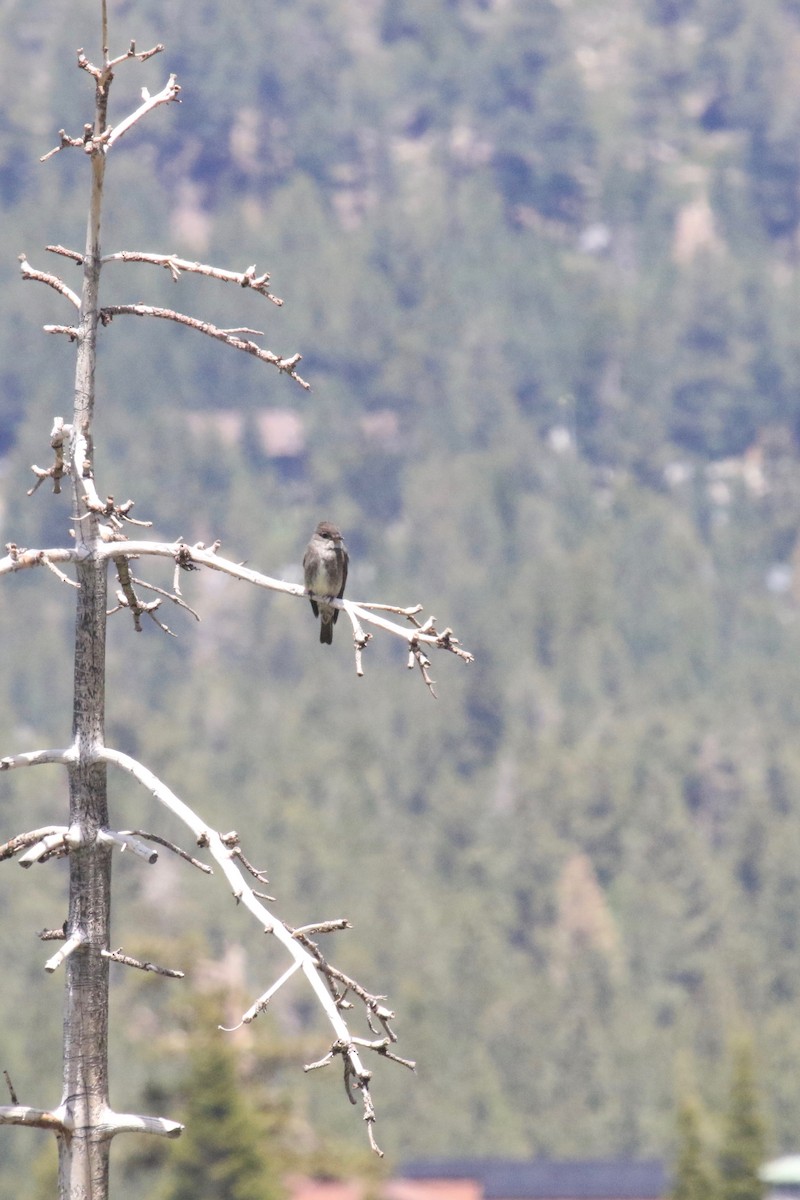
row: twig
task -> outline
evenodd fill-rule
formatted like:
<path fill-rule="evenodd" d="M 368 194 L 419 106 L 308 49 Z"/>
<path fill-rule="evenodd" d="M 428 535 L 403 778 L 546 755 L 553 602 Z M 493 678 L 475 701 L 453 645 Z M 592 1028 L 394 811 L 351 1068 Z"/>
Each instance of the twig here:
<path fill-rule="evenodd" d="M 144 580 L 132 575 L 132 582 L 138 586 L 147 588 L 155 592 L 159 595 L 169 600 L 190 613 L 199 622 L 201 619 L 198 613 L 185 602 L 180 594 L 175 592 L 170 592 Z"/>
<path fill-rule="evenodd" d="M 220 1031 L 233 1032 L 242 1027 L 242 1025 L 252 1023 L 258 1015 L 265 1011 L 271 999 L 280 989 L 300 968 L 300 962 L 294 962 L 284 973 L 247 1011 L 236 1025 L 232 1027 L 219 1026 Z"/>
<path fill-rule="evenodd" d="M 245 856 L 239 843 L 238 836 L 235 832 L 222 836 L 223 843 L 230 849 L 232 854 L 241 862 L 246 871 L 260 883 L 269 884 L 269 879 L 267 873 L 254 867 Z"/>
<path fill-rule="evenodd" d="M 52 563 L 47 554 L 43 554 L 42 559 L 42 564 L 46 567 L 62 582 L 76 589 L 80 588 L 78 581 L 74 580 L 69 577 Z"/>
<path fill-rule="evenodd" d="M 119 251 L 102 257 L 102 262 L 138 262 L 162 267 L 171 273 L 173 280 L 177 282 L 183 272 L 199 274 L 225 282 L 231 282 L 243 288 L 248 288 L 265 297 L 277 306 L 283 306 L 283 300 L 273 295 L 269 290 L 270 275 L 266 272 L 260 275 L 256 275 L 255 263 L 242 272 L 235 272 L 205 264 L 182 259 L 174 254 L 159 254 L 135 251 Z M 55 252 L 64 252 L 60 248 Z"/>
<path fill-rule="evenodd" d="M 91 125 L 85 125 L 82 137 L 78 138 L 73 138 L 67 135 L 64 129 L 59 130 L 59 144 L 40 157 L 39 161 L 43 163 L 47 161 L 62 150 L 68 147 L 77 148 L 85 148 L 91 141 L 93 130 Z"/>
<path fill-rule="evenodd" d="M 42 929 L 37 935 L 41 941 L 54 940 L 62 941 L 66 939 L 66 920 L 60 929 Z"/>
<path fill-rule="evenodd" d="M 137 829 L 129 831 L 125 830 L 119 832 L 121 837 L 140 837 L 154 842 L 171 851 L 194 867 L 207 874 L 213 874 L 212 868 L 208 865 L 193 857 L 177 845 L 156 834 Z"/>
<path fill-rule="evenodd" d="M 186 973 L 180 970 L 162 967 L 150 962 L 138 960 L 122 953 L 121 950 L 111 951 L 104 949 L 100 951 L 101 956 L 111 961 L 145 971 L 172 978 L 184 978 Z"/>
<path fill-rule="evenodd" d="M 416 664 L 419 668 L 423 679 L 433 698 L 437 698 L 434 688 L 434 682 L 431 678 L 428 669 L 431 665 L 430 661 L 421 650 L 416 637 L 411 640 L 409 647 L 408 669 L 412 669 Z"/>
<path fill-rule="evenodd" d="M 128 59 L 135 58 L 142 63 L 155 55 L 164 51 L 164 45 L 160 43 L 149 49 L 143 52 L 137 52 L 136 47 L 136 42 L 132 40 L 126 53 L 120 55 L 114 59 L 107 62 L 105 70 L 109 72 L 115 67 Z"/>
<path fill-rule="evenodd" d="M 48 324 L 43 326 L 43 332 L 50 334 L 59 334 L 67 336 L 72 342 L 77 341 L 80 335 L 80 330 L 76 327 L 62 325 Z"/>
<path fill-rule="evenodd" d="M 297 938 L 309 936 L 313 934 L 334 932 L 352 928 L 350 922 L 345 918 L 340 918 L 307 925 L 292 930 L 292 935 Z"/>
<path fill-rule="evenodd" d="M 100 310 L 100 321 L 107 326 L 116 315 L 136 315 L 171 320 L 205 334 L 234 348 L 252 355 L 260 360 L 275 367 L 292 378 L 306 390 L 310 390 L 310 384 L 300 377 L 295 368 L 303 356 L 296 354 L 288 358 L 283 358 L 268 350 L 263 349 L 251 341 L 239 338 L 208 322 L 165 308 L 141 304 L 106 306 Z"/>
<path fill-rule="evenodd" d="M 58 277 L 32 268 L 28 262 L 25 253 L 19 255 L 20 268 L 23 280 L 37 281 L 43 283 L 52 288 L 67 299 L 79 310 L 81 302 L 79 296 Z"/>
<path fill-rule="evenodd" d="M 82 265 L 84 261 L 84 255 L 80 252 L 63 247 L 60 245 L 48 245 L 44 248 L 49 252 L 66 257 L 74 261 L 79 265 Z"/>

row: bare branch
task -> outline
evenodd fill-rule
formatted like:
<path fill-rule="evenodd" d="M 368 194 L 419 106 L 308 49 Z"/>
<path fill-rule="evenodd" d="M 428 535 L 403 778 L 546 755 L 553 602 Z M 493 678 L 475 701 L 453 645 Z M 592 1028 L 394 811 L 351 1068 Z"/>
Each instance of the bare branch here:
<path fill-rule="evenodd" d="M 43 326 L 43 332 L 50 334 L 61 334 L 66 336 L 73 342 L 77 341 L 80 335 L 80 330 L 76 327 L 62 325 L 48 324 Z"/>
<path fill-rule="evenodd" d="M 219 1026 L 220 1030 L 227 1032 L 233 1032 L 242 1027 L 242 1025 L 251 1023 L 256 1017 L 266 1010 L 270 1000 L 280 989 L 300 968 L 300 963 L 295 961 L 283 974 L 247 1011 L 236 1025 L 231 1027 Z"/>
<path fill-rule="evenodd" d="M 171 557 L 184 567 L 188 564 L 205 566 L 257 586 L 298 598 L 308 598 L 311 593 L 301 585 L 278 580 L 220 556 L 215 549 L 209 550 L 201 543 L 191 546 L 181 541 L 170 543 L 127 541 L 122 544 L 111 544 L 98 548 L 99 557 L 115 559 L 124 556 L 144 556 Z M 429 618 L 425 625 L 409 630 L 378 615 L 375 609 L 386 607 L 325 596 L 325 603 L 352 613 L 358 621 L 370 624 L 404 640 L 412 648 L 423 644 L 432 648 L 447 650 L 466 662 L 473 662 L 473 655 L 462 648 L 450 629 L 441 634 L 436 631 L 434 617 Z M 408 616 L 419 611 L 388 606 L 391 611 L 396 611 Z"/>
<path fill-rule="evenodd" d="M 163 1118 L 134 1114 L 119 1114 L 106 1107 L 102 1119 L 102 1125 L 108 1136 L 113 1136 L 119 1133 L 126 1132 L 144 1133 L 169 1138 L 176 1138 L 182 1133 L 184 1126 L 178 1122 Z"/>
<path fill-rule="evenodd" d="M 357 675 L 363 675 L 361 652 L 373 635 L 364 632 L 361 622 L 370 624 L 406 641 L 409 649 L 408 667 L 417 666 L 428 689 L 435 698 L 434 682 L 429 674 L 430 662 L 423 650 L 422 646 L 448 651 L 466 663 L 473 662 L 473 655 L 462 648 L 450 627 L 439 633 L 433 616 L 421 624 L 415 618 L 421 606 L 407 608 L 326 597 L 326 603 L 345 610 L 353 626 Z M 122 580 L 127 567 L 120 566 L 133 556 L 171 557 L 176 563 L 176 582 L 178 569 L 191 570 L 203 565 L 249 583 L 298 598 L 307 598 L 310 594 L 303 586 L 278 580 L 221 557 L 213 547 L 210 551 L 201 543 L 191 546 L 181 541 L 170 543 L 110 540 L 98 549 L 99 556 L 114 559 Z M 26 566 L 38 565 L 57 556 L 59 561 L 77 561 L 75 550 L 24 551 L 9 547 L 9 558 L 0 560 L 0 574 Z M 131 585 L 130 596 L 126 589 L 118 607 L 129 607 L 133 613 L 135 629 L 140 630 L 139 615 L 146 613 L 154 618 L 155 604 L 145 604 L 137 599 Z M 379 615 L 381 611 L 395 612 L 411 621 L 413 628 L 409 630 Z M 181 599 L 149 584 L 142 584 L 181 605 Z M 87 498 L 87 505 L 107 514 L 112 497 L 105 505 L 97 501 L 95 505 Z M 164 624 L 157 622 L 163 630 L 175 636 Z M 197 620 L 199 615 L 189 608 Z"/>
<path fill-rule="evenodd" d="M 78 311 L 80 307 L 80 297 L 57 276 L 36 270 L 30 266 L 24 253 L 19 254 L 20 269 L 23 280 L 37 281 L 43 283 L 52 288 L 71 302 Z"/>
<path fill-rule="evenodd" d="M 212 868 L 206 864 L 194 858 L 185 851 L 175 844 L 156 834 L 140 830 L 121 831 L 119 836 L 123 838 L 137 836 L 157 843 L 170 850 L 196 868 L 207 874 L 213 874 Z"/>
<path fill-rule="evenodd" d="M 72 426 L 65 423 L 62 417 L 55 417 L 50 436 L 50 444 L 55 453 L 54 464 L 45 471 L 34 464 L 31 469 L 37 477 L 37 481 L 27 494 L 32 495 L 46 478 L 53 478 L 54 483 L 53 490 L 54 494 L 60 494 L 61 488 L 61 479 L 71 471 L 71 465 L 65 460 L 65 443 L 68 443 L 72 433 Z"/>
<path fill-rule="evenodd" d="M 0 1125 L 19 1125 L 49 1129 L 57 1133 L 68 1134 L 73 1130 L 75 1124 L 66 1106 L 60 1105 L 56 1110 L 44 1110 L 16 1104 L 11 1106 L 0 1106 Z M 101 1125 L 107 1138 L 121 1132 L 137 1132 L 172 1138 L 179 1136 L 185 1126 L 177 1122 L 162 1118 L 132 1114 L 118 1114 L 107 1108 L 102 1112 Z"/>
<path fill-rule="evenodd" d="M 11 858 L 25 848 L 40 842 L 43 838 L 58 834 L 63 837 L 67 832 L 67 826 L 47 826 L 39 829 L 16 835 L 0 846 L 0 861 Z"/>
<path fill-rule="evenodd" d="M 191 614 L 199 622 L 201 619 L 198 613 L 186 603 L 180 594 L 176 592 L 170 592 L 144 580 L 132 575 L 132 582 L 138 586 L 146 588 L 155 592 L 164 598 L 174 603 Z"/>
<path fill-rule="evenodd" d="M 293 936 L 297 938 L 314 934 L 335 932 L 352 928 L 350 923 L 345 917 L 336 919 L 319 922 L 294 929 L 292 932 Z"/>
<path fill-rule="evenodd" d="M 66 827 L 55 827 L 52 831 L 45 834 L 35 842 L 20 857 L 17 863 L 24 868 L 28 868 L 35 863 L 51 857 L 63 856 L 69 850 L 68 836 L 70 830 Z"/>
<path fill-rule="evenodd" d="M 115 127 L 108 127 L 96 135 L 92 125 L 86 124 L 80 138 L 69 137 L 63 129 L 59 131 L 59 144 L 39 158 L 43 163 L 65 148 L 81 148 L 88 154 L 106 153 L 126 132 L 158 106 L 173 102 L 180 103 L 179 96 L 181 89 L 174 73 L 160 92 L 151 96 L 146 88 L 142 89 L 143 104 Z M 82 50 L 78 50 L 78 66 L 94 77 L 99 90 L 105 90 L 113 77 L 112 65 L 132 56 L 143 60 L 162 50 L 164 46 L 160 45 L 142 54 L 126 54 L 100 68 L 93 66 L 85 56 Z"/>
<path fill-rule="evenodd" d="M 17 1125 L 43 1128 L 62 1133 L 66 1131 L 64 1122 L 57 1112 L 39 1109 L 17 1104 L 9 1106 L 0 1106 L 0 1125 Z"/>
<path fill-rule="evenodd" d="M 336 1035 L 335 1045 L 345 1061 L 346 1078 L 362 1093 L 366 1120 L 370 1126 L 376 1119 L 367 1084 L 371 1076 L 361 1062 L 357 1045 L 342 1017 L 331 983 L 332 979 L 345 981 L 347 987 L 355 992 L 382 1021 L 384 1012 L 387 1020 L 394 1015 L 379 1004 L 382 997 L 371 996 L 353 980 L 329 967 L 317 949 L 304 935 L 298 937 L 260 902 L 233 861 L 239 841 L 235 834 L 223 836 L 207 827 L 200 817 L 145 766 L 126 754 L 108 747 L 96 749 L 96 759 L 110 763 L 129 773 L 158 800 L 190 828 L 201 845 L 206 846 L 226 877 L 235 899 L 255 916 L 262 928 L 273 934 L 289 953 L 293 961 L 292 974 L 301 971 L 314 992 Z M 380 1153 L 371 1134 L 370 1141 L 376 1153 Z M 387 1037 L 395 1038 L 387 1028 Z M 272 988 L 265 995 L 273 994 Z"/>
<path fill-rule="evenodd" d="M 134 968 L 172 978 L 184 978 L 186 973 L 180 970 L 162 967 L 147 961 L 141 961 L 126 955 L 119 950 L 115 951 L 101 950 L 100 955 L 110 961 Z"/>
<path fill-rule="evenodd" d="M 145 61 L 157 54 L 163 52 L 165 48 L 163 44 L 159 43 L 150 49 L 143 52 L 137 52 L 136 47 L 136 43 L 132 40 L 127 52 L 106 63 L 106 71 L 111 71 L 115 67 L 125 61 L 134 58 L 141 62 Z"/>
<path fill-rule="evenodd" d="M 48 245 L 44 248 L 49 252 L 68 258 L 74 261 L 79 265 L 83 265 L 84 260 L 84 256 L 81 252 L 69 249 L 64 247 L 60 245 Z"/>
<path fill-rule="evenodd" d="M 9 574 L 27 568 L 39 566 L 51 566 L 55 562 L 69 563 L 78 561 L 77 551 L 73 548 L 53 548 L 46 550 L 37 550 L 20 547 L 13 543 L 6 544 L 7 555 L 0 559 L 0 575 Z"/>
<path fill-rule="evenodd" d="M 173 102 L 179 102 L 180 87 L 176 81 L 176 76 L 172 74 L 162 91 L 153 96 L 150 95 L 146 88 L 142 88 L 143 103 L 140 107 L 117 125 L 105 138 L 105 145 L 109 149 L 134 125 L 158 106 Z"/>
<path fill-rule="evenodd" d="M 151 847 L 146 845 L 131 834 L 118 833 L 110 830 L 99 830 L 98 835 L 98 842 L 119 846 L 123 852 L 130 850 L 135 855 L 145 860 L 148 864 L 153 865 L 158 859 L 158 852 Z"/>
<path fill-rule="evenodd" d="M 60 967 L 66 959 L 83 945 L 87 939 L 84 931 L 78 930 L 66 939 L 61 949 L 45 963 L 44 969 L 49 973 L 52 973 Z"/>
<path fill-rule="evenodd" d="M 40 157 L 39 161 L 43 163 L 47 161 L 60 151 L 67 147 L 76 148 L 85 148 L 91 140 L 93 130 L 91 125 L 85 125 L 82 137 L 78 138 L 73 138 L 68 136 L 64 129 L 59 130 L 59 144 Z"/>
<path fill-rule="evenodd" d="M 41 941 L 54 940 L 64 941 L 66 937 L 66 921 L 60 929 L 42 929 L 37 935 Z"/>
<path fill-rule="evenodd" d="M 233 832 L 222 836 L 222 841 L 231 852 L 234 857 L 238 858 L 247 872 L 259 882 L 267 885 L 269 881 L 266 871 L 255 868 L 245 856 L 239 843 L 238 833 Z"/>
<path fill-rule="evenodd" d="M 48 569 L 63 583 L 76 589 L 80 587 L 79 583 L 69 577 L 52 563 L 47 555 L 43 553 L 42 564 Z"/>
<path fill-rule="evenodd" d="M 55 763 L 71 767 L 77 760 L 77 752 L 75 746 L 64 749 L 49 749 L 29 752 L 3 757 L 0 761 L 0 771 L 10 770 L 23 767 L 39 765 L 47 763 Z"/>
<path fill-rule="evenodd" d="M 142 628 L 140 618 L 142 614 L 151 613 L 160 605 L 161 601 L 157 600 L 147 603 L 139 600 L 134 590 L 129 564 L 127 558 L 116 558 L 115 564 L 121 588 L 117 593 L 118 605 L 116 609 L 111 609 L 108 615 L 125 607 L 130 610 L 133 618 L 135 632 L 141 632 Z"/>
<path fill-rule="evenodd" d="M 100 321 L 107 326 L 115 315 L 136 315 L 171 320 L 205 334 L 233 348 L 252 355 L 262 361 L 274 366 L 280 371 L 290 376 L 306 390 L 310 390 L 310 384 L 300 377 L 295 368 L 302 358 L 298 353 L 288 358 L 283 358 L 268 350 L 263 349 L 250 340 L 244 340 L 208 322 L 169 309 L 141 304 L 105 306 L 100 312 Z"/>
<path fill-rule="evenodd" d="M 171 273 L 173 280 L 177 282 L 183 272 L 199 274 L 225 282 L 231 282 L 243 288 L 248 288 L 263 296 L 277 306 L 283 306 L 283 300 L 273 295 L 269 290 L 270 275 L 266 273 L 257 276 L 255 265 L 251 265 L 243 272 L 235 272 L 205 264 L 182 259 L 174 254 L 162 254 L 134 251 L 119 251 L 103 257 L 103 263 L 116 262 L 138 262 L 162 267 Z M 55 252 L 71 254 L 58 247 Z"/>
<path fill-rule="evenodd" d="M 430 660 L 425 656 L 420 647 L 417 639 L 413 638 L 410 643 L 409 649 L 408 668 L 412 670 L 416 664 L 419 668 L 423 679 L 433 698 L 437 698 L 434 688 L 434 682 L 431 678 L 428 669 L 431 665 Z"/>

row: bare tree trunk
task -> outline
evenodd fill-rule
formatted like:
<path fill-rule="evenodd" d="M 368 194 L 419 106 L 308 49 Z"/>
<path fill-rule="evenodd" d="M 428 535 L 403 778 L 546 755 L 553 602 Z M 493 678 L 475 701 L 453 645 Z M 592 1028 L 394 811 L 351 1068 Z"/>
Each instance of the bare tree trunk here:
<path fill-rule="evenodd" d="M 70 888 L 66 938 L 78 937 L 81 946 L 66 961 L 64 1040 L 63 1108 L 71 1133 L 59 1136 L 59 1195 L 64 1200 L 87 1197 L 102 1200 L 107 1196 L 110 1138 L 104 1134 L 104 1118 L 109 1110 L 108 1077 L 108 959 L 100 953 L 109 948 L 110 918 L 111 848 L 98 842 L 97 831 L 108 827 L 106 764 L 97 757 L 104 744 L 107 563 L 97 557 L 99 518 L 86 504 L 86 489 L 93 467 L 92 421 L 93 417 L 100 271 L 100 230 L 105 153 L 92 156 L 92 187 L 85 255 L 76 368 L 71 458 L 76 546 L 82 554 L 77 567 L 78 584 L 75 631 L 73 732 L 78 761 L 69 769 L 70 835 L 77 847 L 70 855 Z M 106 124 L 107 85 L 97 80 L 95 134 L 101 134 Z M 105 4 L 103 16 L 104 46 L 106 33 Z"/>

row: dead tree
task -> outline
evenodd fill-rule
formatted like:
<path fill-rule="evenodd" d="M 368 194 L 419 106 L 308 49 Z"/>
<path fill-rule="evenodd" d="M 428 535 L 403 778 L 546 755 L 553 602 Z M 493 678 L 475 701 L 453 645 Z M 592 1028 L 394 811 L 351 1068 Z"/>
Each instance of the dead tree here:
<path fill-rule="evenodd" d="M 68 913 L 63 925 L 39 935 L 61 943 L 43 966 L 51 972 L 63 967 L 66 973 L 62 1097 L 57 1105 L 39 1108 L 19 1103 L 9 1080 L 11 1104 L 0 1107 L 0 1122 L 52 1129 L 59 1143 L 59 1193 L 62 1198 L 107 1197 L 110 1140 L 123 1130 L 177 1137 L 182 1127 L 172 1119 L 114 1112 L 109 1103 L 107 1047 L 109 963 L 179 975 L 112 950 L 110 934 L 111 857 L 117 846 L 153 865 L 159 845 L 209 874 L 212 868 L 152 831 L 116 829 L 107 800 L 107 767 L 127 772 L 188 827 L 196 842 L 220 869 L 235 899 L 286 950 L 288 966 L 240 1018 L 251 1022 L 293 975 L 303 975 L 334 1031 L 331 1047 L 308 1071 L 340 1059 L 348 1098 L 362 1106 L 370 1142 L 377 1153 L 369 1070 L 363 1063 L 366 1050 L 413 1068 L 413 1064 L 394 1053 L 393 1014 L 382 996 L 373 994 L 330 964 L 313 938 L 349 926 L 343 918 L 294 929 L 266 906 L 259 872 L 246 861 L 237 832 L 219 833 L 142 763 L 107 745 L 104 736 L 106 623 L 112 612 L 129 612 L 135 632 L 141 631 L 144 617 L 171 634 L 161 615 L 165 600 L 193 614 L 180 586 L 183 576 L 204 567 L 295 598 L 309 597 L 306 590 L 227 560 L 217 544 L 158 543 L 128 536 L 132 525 L 147 526 L 131 518 L 132 500 L 121 503 L 99 491 L 92 432 L 95 400 L 94 380 L 98 336 L 118 317 L 131 315 L 175 321 L 248 355 L 307 390 L 308 384 L 298 373 L 300 355 L 283 356 L 261 347 L 255 329 L 224 329 L 176 310 L 137 304 L 102 304 L 100 279 L 105 265 L 135 261 L 168 270 L 176 284 L 187 271 L 249 290 L 257 302 L 282 303 L 270 290 L 270 277 L 253 266 L 238 272 L 184 260 L 176 254 L 128 251 L 102 255 L 100 238 L 104 177 L 110 155 L 123 135 L 162 105 L 179 102 L 180 87 L 173 75 L 155 96 L 143 90 L 142 105 L 116 124 L 109 123 L 109 98 L 115 71 L 130 61 L 143 62 L 164 50 L 160 44 L 141 53 L 132 41 L 125 53 L 110 57 L 106 0 L 101 0 L 102 55 L 98 66 L 79 49 L 76 65 L 94 81 L 95 119 L 75 138 L 61 130 L 58 145 L 42 158 L 47 161 L 62 150 L 83 152 L 91 175 L 88 227 L 84 252 L 53 245 L 47 251 L 80 264 L 83 274 L 80 296 L 59 275 L 36 269 L 20 255 L 22 278 L 51 287 L 74 312 L 70 322 L 45 326 L 46 332 L 68 338 L 76 348 L 74 407 L 70 422 L 56 418 L 49 437 L 54 459 L 49 467 L 34 467 L 33 493 L 47 479 L 57 494 L 65 482 L 73 498 L 71 542 L 56 548 L 27 548 L 9 543 L 0 564 L 0 575 L 41 566 L 75 591 L 73 739 L 69 746 L 7 755 L 0 762 L 3 771 L 56 763 L 67 770 L 70 810 L 66 822 L 17 834 L 0 846 L 0 860 L 15 857 L 24 868 L 67 855 L 70 869 Z M 438 648 L 470 661 L 450 629 L 436 630 L 434 619 L 418 620 L 421 606 L 408 608 L 324 598 L 345 611 L 352 625 L 356 672 L 362 674 L 362 654 L 375 630 L 406 640 L 409 666 L 418 668 L 432 694 L 429 652 Z M 172 573 L 163 586 L 141 577 L 145 569 L 132 563 L 171 559 Z M 366 1012 L 366 1036 L 357 1036 L 349 1029 L 354 1002 Z M 110 565 L 116 574 L 116 605 L 109 608 L 107 579 Z"/>

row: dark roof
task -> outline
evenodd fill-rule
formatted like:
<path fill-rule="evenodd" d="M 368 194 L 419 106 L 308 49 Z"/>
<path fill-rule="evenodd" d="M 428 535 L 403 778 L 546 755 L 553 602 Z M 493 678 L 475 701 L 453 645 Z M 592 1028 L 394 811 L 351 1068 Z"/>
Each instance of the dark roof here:
<path fill-rule="evenodd" d="M 399 1175 L 409 1179 L 474 1179 L 482 1183 L 485 1200 L 630 1200 L 658 1200 L 666 1194 L 668 1183 L 664 1165 L 659 1160 L 552 1160 L 538 1159 L 527 1161 L 464 1158 L 451 1160 L 419 1161 L 405 1165 Z"/>

